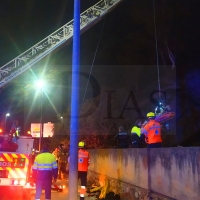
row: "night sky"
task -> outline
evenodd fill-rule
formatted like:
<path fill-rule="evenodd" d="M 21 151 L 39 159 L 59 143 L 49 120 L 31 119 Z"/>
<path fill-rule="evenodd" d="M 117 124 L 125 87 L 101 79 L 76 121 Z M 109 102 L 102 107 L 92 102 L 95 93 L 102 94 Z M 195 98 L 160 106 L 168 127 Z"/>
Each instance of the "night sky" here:
<path fill-rule="evenodd" d="M 160 65 L 172 65 L 167 47 L 173 54 L 176 67 L 178 95 L 177 101 L 177 123 L 183 133 L 182 145 L 200 145 L 196 141 L 200 132 L 200 125 L 198 125 L 200 117 L 200 93 L 199 89 L 200 81 L 199 59 L 200 47 L 199 37 L 200 33 L 199 12 L 198 0 L 187 1 L 175 0 L 155 0 L 155 15 L 157 32 L 158 48 L 158 60 Z M 123 0 L 109 15 L 87 31 L 81 35 L 81 65 L 91 65 L 93 61 L 95 52 L 99 39 L 100 41 L 97 54 L 95 58 L 95 65 L 156 65 L 155 27 L 154 25 L 153 0 Z M 53 32 L 73 18 L 73 1 L 67 0 L 22 0 L 18 1 L 6 0 L 2 0 L 0 8 L 0 66 L 5 64 Z M 60 65 L 70 65 L 72 56 L 72 44 L 70 44 L 51 56 L 51 64 Z M 9 98 L 13 98 L 13 93 L 14 84 L 19 83 L 21 79 L 18 78 L 2 90 L 0 95 L 1 101 L 1 116 L 9 107 Z M 93 5 L 98 1 L 81 0 L 81 12 Z M 182 124 L 188 124 L 187 128 L 183 128 Z M 20 115 L 16 108 L 16 116 Z M 43 64 L 45 59 L 38 64 Z M 103 30 L 102 34 L 100 39 L 100 32 Z"/>

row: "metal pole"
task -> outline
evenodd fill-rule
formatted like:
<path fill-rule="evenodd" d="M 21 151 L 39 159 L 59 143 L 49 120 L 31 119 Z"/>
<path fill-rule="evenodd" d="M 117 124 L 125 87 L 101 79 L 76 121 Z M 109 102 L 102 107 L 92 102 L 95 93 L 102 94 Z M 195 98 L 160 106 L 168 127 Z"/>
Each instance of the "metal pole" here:
<path fill-rule="evenodd" d="M 43 132 L 43 113 L 42 109 L 43 105 L 43 90 L 39 92 L 41 92 L 41 106 L 40 110 L 41 108 L 40 113 L 40 131 L 39 146 L 39 151 L 40 153 L 42 144 Z"/>
<path fill-rule="evenodd" d="M 79 75 L 80 53 L 80 0 L 74 0 L 74 19 L 73 40 L 73 45 L 72 66 L 72 76 L 71 97 L 71 111 L 70 132 L 70 159 L 69 178 L 69 194 L 68 199 L 71 200 L 76 200 L 78 196 L 78 130 L 79 104 Z"/>

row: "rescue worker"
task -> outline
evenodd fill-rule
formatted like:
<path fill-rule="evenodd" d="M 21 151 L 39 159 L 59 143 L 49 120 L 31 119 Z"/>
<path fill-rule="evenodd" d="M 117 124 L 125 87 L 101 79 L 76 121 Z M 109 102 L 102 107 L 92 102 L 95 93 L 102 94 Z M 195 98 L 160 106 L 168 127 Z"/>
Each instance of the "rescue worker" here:
<path fill-rule="evenodd" d="M 88 167 L 90 164 L 90 156 L 88 151 L 86 150 L 85 149 L 85 144 L 82 140 L 80 143 L 79 141 L 78 148 L 79 146 L 78 155 L 78 180 L 79 178 L 81 182 L 80 195 L 80 200 L 84 200 L 85 198 L 86 189 L 87 179 L 87 175 Z M 68 161 L 70 164 L 70 158 L 69 156 Z"/>
<path fill-rule="evenodd" d="M 120 148 L 129 148 L 130 142 L 131 144 L 130 138 L 128 134 L 124 129 L 124 127 L 120 126 L 119 128 L 119 132 L 115 137 L 115 147 Z"/>
<path fill-rule="evenodd" d="M 147 146 L 147 148 L 157 148 L 162 147 L 161 129 L 161 124 L 159 122 L 155 121 L 155 113 L 151 112 L 150 111 L 147 115 L 148 120 L 146 124 L 142 127 L 141 132 L 141 133 L 145 135 L 145 139 Z"/>
<path fill-rule="evenodd" d="M 80 143 L 79 141 L 78 148 L 79 146 L 78 155 L 78 180 L 80 177 L 81 182 L 80 199 L 80 200 L 84 200 L 85 199 L 84 197 L 86 192 L 87 176 L 88 167 L 90 164 L 90 157 L 89 152 L 85 150 L 85 144 L 82 140 Z"/>
<path fill-rule="evenodd" d="M 67 165 L 67 160 L 69 155 L 68 151 L 65 146 L 64 144 L 60 144 L 59 147 L 58 156 L 57 154 L 58 158 L 58 178 L 64 180 L 62 179 L 67 179 L 67 173 L 66 169 Z"/>
<path fill-rule="evenodd" d="M 79 147 L 78 154 L 78 180 L 80 177 L 81 182 L 80 199 L 80 200 L 84 200 L 85 198 L 86 189 L 87 181 L 87 175 L 88 167 L 90 164 L 90 156 L 89 152 L 85 150 L 85 142 L 81 142 L 83 141 L 79 142 L 78 147 Z"/>
<path fill-rule="evenodd" d="M 134 127 L 131 130 L 131 136 L 132 144 L 132 148 L 142 148 L 144 143 L 145 143 L 144 136 L 145 135 L 141 134 L 141 132 L 142 120 L 136 120 Z"/>
<path fill-rule="evenodd" d="M 14 120 L 14 121 L 11 128 L 10 133 L 10 134 L 12 137 L 12 141 L 16 143 L 18 138 L 19 138 L 20 127 L 19 129 L 18 124 L 19 124 L 18 120 Z"/>
<path fill-rule="evenodd" d="M 43 188 L 45 191 L 45 200 L 50 200 L 51 198 L 51 184 L 56 182 L 58 174 L 58 168 L 56 160 L 54 156 L 49 151 L 49 145 L 48 143 L 44 143 L 42 146 L 42 152 L 36 156 L 32 169 L 33 173 L 33 179 L 36 185 L 36 189 L 35 200 L 40 200 L 40 198 Z"/>

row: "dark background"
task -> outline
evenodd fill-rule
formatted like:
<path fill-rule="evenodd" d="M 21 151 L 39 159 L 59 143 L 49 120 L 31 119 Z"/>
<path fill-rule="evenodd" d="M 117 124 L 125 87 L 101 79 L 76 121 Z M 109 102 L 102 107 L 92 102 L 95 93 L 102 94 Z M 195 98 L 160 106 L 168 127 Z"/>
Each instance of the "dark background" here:
<path fill-rule="evenodd" d="M 158 59 L 159 65 L 172 65 L 169 55 L 168 47 L 174 56 L 176 73 L 177 95 L 176 115 L 177 125 L 177 133 L 179 136 L 178 144 L 185 146 L 192 146 L 200 144 L 200 104 L 200 91 L 199 46 L 199 8 L 197 0 L 187 1 L 175 0 L 155 0 L 155 12 L 158 54 Z M 95 65 L 157 65 L 153 0 L 123 0 L 113 11 L 97 24 L 81 35 L 81 65 L 91 65 L 95 57 Z M 73 1 L 65 0 L 22 0 L 18 1 L 6 0 L 2 0 L 0 4 L 0 67 L 35 44 L 69 21 L 73 18 Z M 12 112 L 13 118 L 18 118 L 22 123 L 24 119 L 22 115 L 23 104 L 20 101 L 18 90 L 24 87 L 22 75 L 1 89 L 0 100 L 0 111 L 1 117 L 8 111 Z M 71 65 L 72 53 L 72 43 L 51 56 L 48 61 L 53 65 Z M 81 0 L 81 12 L 93 5 L 98 1 Z M 47 62 L 47 58 L 39 63 L 40 66 Z M 94 57 L 99 39 L 100 41 L 96 56 Z M 38 69 L 33 68 L 37 74 Z M 11 117 L 8 123 L 12 123 Z M 31 73 L 30 69 L 27 73 Z"/>

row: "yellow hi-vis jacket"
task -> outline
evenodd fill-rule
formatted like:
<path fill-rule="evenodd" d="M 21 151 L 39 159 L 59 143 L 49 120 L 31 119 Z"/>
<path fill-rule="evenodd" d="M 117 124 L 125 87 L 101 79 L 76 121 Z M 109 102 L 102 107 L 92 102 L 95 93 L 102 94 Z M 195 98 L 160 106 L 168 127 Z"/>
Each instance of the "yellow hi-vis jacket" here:
<path fill-rule="evenodd" d="M 48 152 L 43 152 L 36 156 L 32 169 L 33 171 L 33 179 L 36 180 L 44 180 L 51 181 L 52 179 L 53 176 L 55 180 L 56 178 L 57 180 L 58 173 L 58 169 L 57 162 L 55 158 L 55 156 Z"/>
<path fill-rule="evenodd" d="M 134 133 L 138 135 L 139 138 L 141 135 L 141 128 L 140 128 L 136 126 L 134 126 L 131 131 L 131 133 Z"/>

